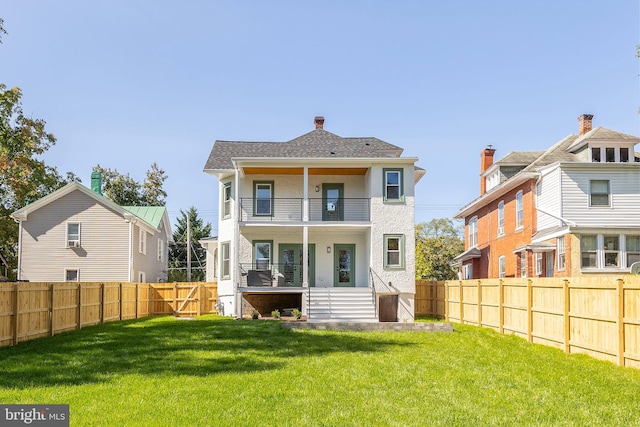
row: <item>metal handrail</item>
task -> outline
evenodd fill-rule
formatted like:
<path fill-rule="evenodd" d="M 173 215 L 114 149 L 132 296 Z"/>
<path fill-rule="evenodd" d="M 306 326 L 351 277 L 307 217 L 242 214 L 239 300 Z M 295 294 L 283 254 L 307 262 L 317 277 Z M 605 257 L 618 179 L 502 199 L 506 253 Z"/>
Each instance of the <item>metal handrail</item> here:
<path fill-rule="evenodd" d="M 303 198 L 276 198 L 259 200 L 260 204 L 258 205 L 255 198 L 240 198 L 241 222 L 251 222 L 255 221 L 270 222 L 303 221 Z M 370 221 L 370 198 L 343 198 L 333 201 L 321 198 L 309 198 L 309 221 Z"/>

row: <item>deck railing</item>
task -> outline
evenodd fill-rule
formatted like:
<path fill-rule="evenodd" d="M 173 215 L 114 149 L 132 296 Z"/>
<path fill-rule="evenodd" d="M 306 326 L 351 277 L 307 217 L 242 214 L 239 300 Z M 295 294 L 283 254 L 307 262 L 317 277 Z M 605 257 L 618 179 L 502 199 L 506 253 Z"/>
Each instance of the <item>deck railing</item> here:
<path fill-rule="evenodd" d="M 302 269 L 302 265 L 296 264 L 280 264 L 254 262 L 254 263 L 240 263 L 241 280 L 240 287 L 302 287 L 300 277 Z"/>
<path fill-rule="evenodd" d="M 241 222 L 276 222 L 303 221 L 303 198 L 279 198 L 267 199 L 241 198 Z M 370 198 L 344 198 L 333 201 L 321 198 L 311 198 L 309 202 L 309 221 L 370 221 Z"/>

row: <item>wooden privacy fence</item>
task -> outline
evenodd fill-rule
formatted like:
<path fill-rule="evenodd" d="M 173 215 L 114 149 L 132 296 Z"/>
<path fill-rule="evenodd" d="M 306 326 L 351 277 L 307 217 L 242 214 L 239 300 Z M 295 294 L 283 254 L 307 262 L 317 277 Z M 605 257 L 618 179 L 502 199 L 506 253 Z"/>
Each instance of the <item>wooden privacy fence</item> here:
<path fill-rule="evenodd" d="M 415 315 L 420 315 L 444 318 L 445 316 L 445 281 L 416 280 L 415 309 Z"/>
<path fill-rule="evenodd" d="M 102 283 L 46 283 L 23 282 L 19 283 L 0 283 L 0 346 L 14 345 L 20 342 L 100 323 L 145 317 L 158 314 L 173 314 L 181 316 L 192 316 L 216 312 L 217 290 L 217 283 Z"/>
<path fill-rule="evenodd" d="M 584 353 L 596 358 L 612 361 L 621 366 L 640 368 L 640 275 L 609 276 L 595 275 L 586 277 L 558 278 L 521 278 L 450 281 L 446 283 L 445 304 L 447 321 L 474 324 L 495 329 L 501 333 L 513 333 L 531 342 L 557 347 L 568 353 Z"/>

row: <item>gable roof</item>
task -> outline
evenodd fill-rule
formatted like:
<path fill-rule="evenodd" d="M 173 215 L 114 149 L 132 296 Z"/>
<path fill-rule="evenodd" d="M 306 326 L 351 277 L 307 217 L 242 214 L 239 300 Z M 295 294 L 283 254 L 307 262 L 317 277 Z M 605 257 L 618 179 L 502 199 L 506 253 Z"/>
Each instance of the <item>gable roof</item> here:
<path fill-rule="evenodd" d="M 164 220 L 165 226 L 165 231 L 170 241 L 171 239 L 171 230 L 166 207 L 162 206 L 130 207 L 124 207 L 118 205 L 108 198 L 95 192 L 76 181 L 72 181 L 59 189 L 14 212 L 10 216 L 14 219 L 20 221 L 26 221 L 29 214 L 74 191 L 79 191 L 92 198 L 97 202 L 119 214 L 124 218 L 131 215 L 142 221 L 142 225 L 154 231 L 158 231 L 160 225 Z"/>
<path fill-rule="evenodd" d="M 574 143 L 567 149 L 573 152 L 586 144 L 590 141 L 619 141 L 634 143 L 640 142 L 640 138 L 639 137 L 619 132 L 598 126 L 575 139 Z"/>
<path fill-rule="evenodd" d="M 315 130 L 286 142 L 261 142 L 227 141 L 216 140 L 203 170 L 234 170 L 232 159 L 238 158 L 378 158 L 399 157 L 404 149 L 374 137 L 344 138 L 322 129 Z"/>

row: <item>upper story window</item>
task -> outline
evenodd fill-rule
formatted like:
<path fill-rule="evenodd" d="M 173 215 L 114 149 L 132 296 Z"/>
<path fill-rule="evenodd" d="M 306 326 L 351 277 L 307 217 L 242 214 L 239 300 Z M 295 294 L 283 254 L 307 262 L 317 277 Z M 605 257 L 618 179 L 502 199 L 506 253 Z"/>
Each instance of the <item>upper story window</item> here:
<path fill-rule="evenodd" d="M 66 244 L 67 247 L 80 247 L 80 223 L 75 223 L 67 223 Z"/>
<path fill-rule="evenodd" d="M 384 202 L 400 202 L 404 200 L 403 177 L 403 169 L 387 169 L 383 169 L 384 179 Z"/>
<path fill-rule="evenodd" d="M 520 191 L 516 194 L 516 228 L 522 228 L 523 226 L 523 193 L 524 192 Z"/>
<path fill-rule="evenodd" d="M 221 261 L 221 269 L 220 267 L 221 274 L 221 278 L 226 279 L 230 278 L 230 242 L 222 242 L 221 245 L 221 254 L 222 252 Z"/>
<path fill-rule="evenodd" d="M 610 184 L 608 180 L 590 180 L 590 206 L 610 206 Z"/>
<path fill-rule="evenodd" d="M 606 162 L 610 163 L 615 162 L 629 162 L 629 147 L 591 147 L 591 162 L 599 163 L 602 162 Z"/>
<path fill-rule="evenodd" d="M 158 239 L 157 244 L 157 260 L 162 262 L 164 258 L 164 251 L 165 253 L 164 247 L 165 249 L 164 241 L 160 239 Z"/>
<path fill-rule="evenodd" d="M 500 172 L 498 169 L 486 178 L 486 190 L 488 191 L 496 187 L 500 184 Z"/>
<path fill-rule="evenodd" d="M 503 236 L 504 234 L 504 201 L 500 201 L 498 205 L 498 226 L 497 230 L 498 236 Z"/>
<path fill-rule="evenodd" d="M 479 218 L 475 217 L 469 221 L 468 226 L 468 237 L 469 249 L 478 245 L 478 219 Z"/>
<path fill-rule="evenodd" d="M 231 215 L 231 182 L 223 184 L 222 199 L 222 219 L 229 218 Z"/>
<path fill-rule="evenodd" d="M 139 253 L 145 254 L 146 256 L 146 246 L 147 234 L 145 230 L 140 229 L 139 232 Z"/>
<path fill-rule="evenodd" d="M 272 181 L 270 182 L 254 182 L 254 206 L 255 210 L 254 215 L 259 216 L 273 216 L 273 189 L 274 185 Z"/>

